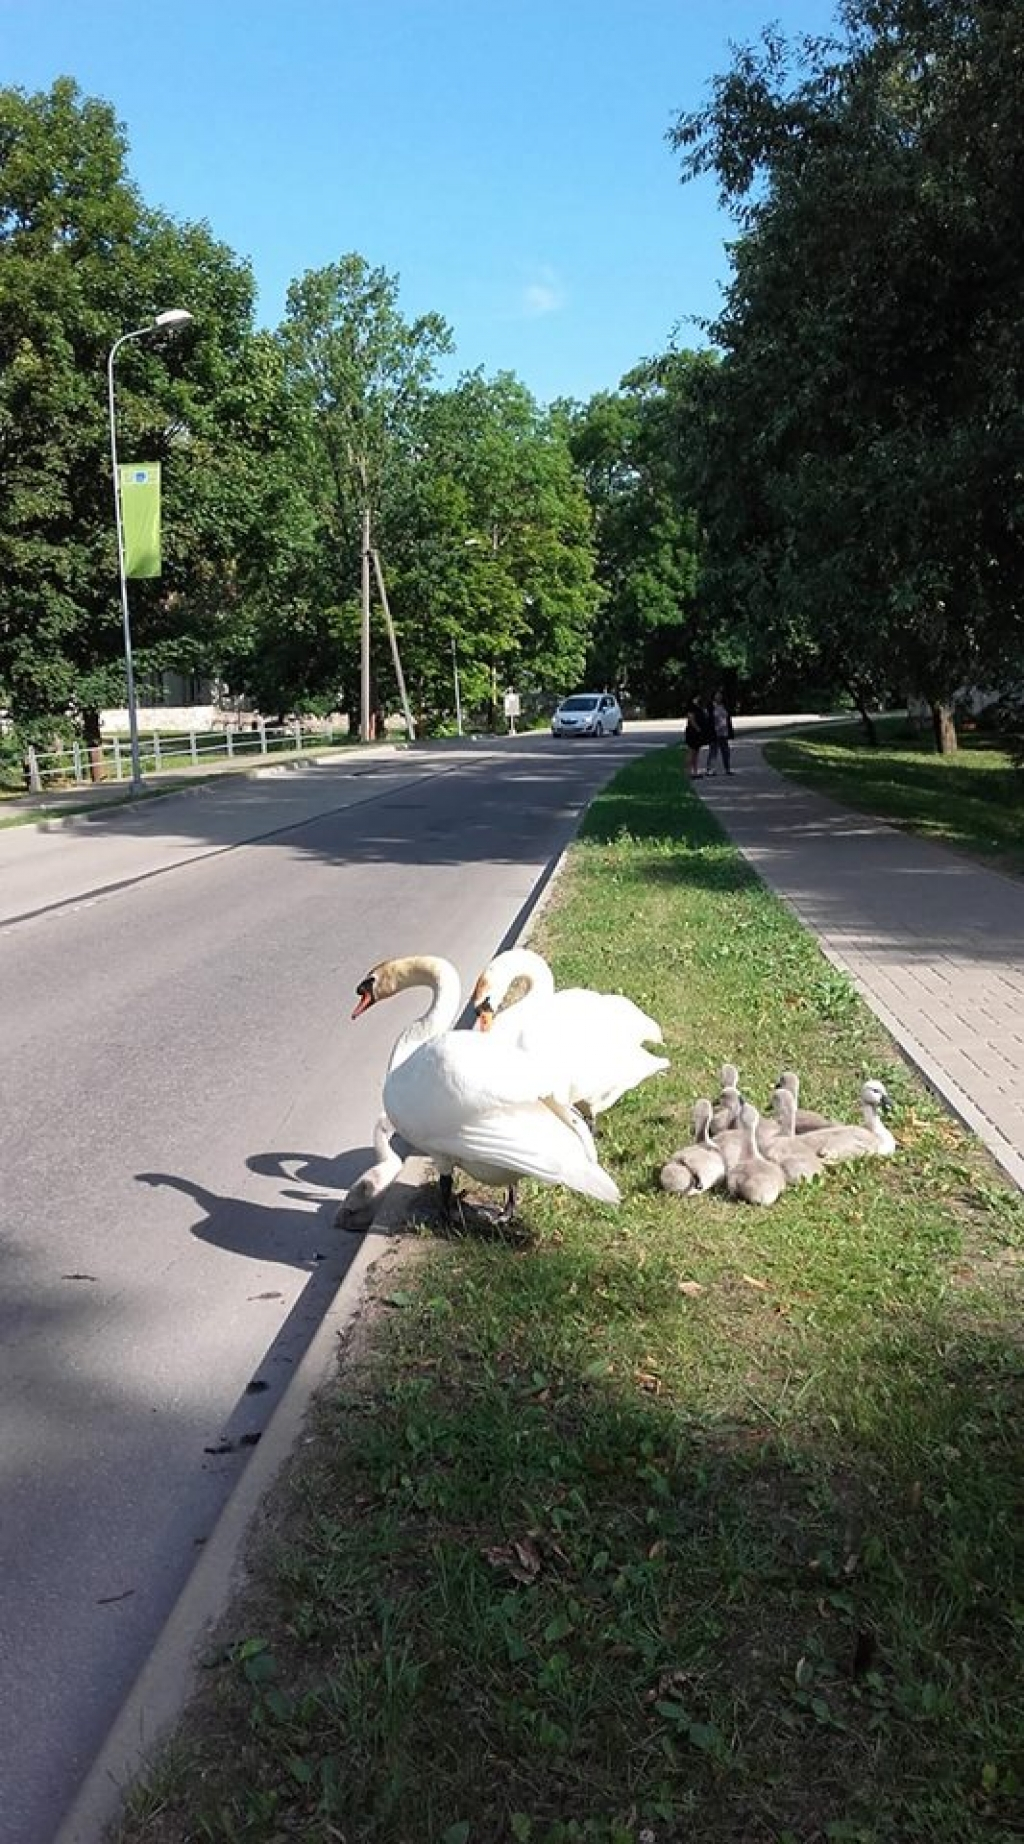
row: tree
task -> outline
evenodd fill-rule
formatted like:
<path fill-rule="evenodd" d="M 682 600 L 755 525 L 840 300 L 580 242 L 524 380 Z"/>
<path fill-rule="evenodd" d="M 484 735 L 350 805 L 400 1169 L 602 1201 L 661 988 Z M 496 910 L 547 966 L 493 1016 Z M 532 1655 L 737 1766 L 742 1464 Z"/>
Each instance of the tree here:
<path fill-rule="evenodd" d="M 407 669 L 421 708 L 443 721 L 452 710 L 452 648 L 457 651 L 465 702 L 496 720 L 499 688 L 511 683 L 528 695 L 560 691 L 580 675 L 599 598 L 595 577 L 590 511 L 560 415 L 540 409 L 524 386 L 509 373 L 488 380 L 479 372 L 466 376 L 450 391 L 433 393 L 425 402 L 405 468 L 396 471 L 384 510 L 395 614 Z"/>
<path fill-rule="evenodd" d="M 367 264 L 359 254 L 349 254 L 336 263 L 304 275 L 289 288 L 286 318 L 279 333 L 287 381 L 307 419 L 308 490 L 342 567 L 332 572 L 332 602 L 344 605 L 346 584 L 354 584 L 353 551 L 368 561 L 383 498 L 406 450 L 438 358 L 451 348 L 451 333 L 440 315 L 430 312 L 409 323 L 399 311 L 397 278 Z M 368 579 L 364 581 L 364 620 L 368 620 Z M 363 731 L 368 729 L 368 710 L 363 709 Z"/>
<path fill-rule="evenodd" d="M 855 681 L 922 690 L 932 703 L 940 747 L 954 741 L 947 708 L 958 685 L 988 679 L 1022 654 L 1019 305 L 1024 257 L 1015 218 L 1024 151 L 1024 9 L 976 0 L 851 0 L 842 10 L 845 39 L 801 42 L 797 55 L 774 32 L 738 55 L 704 110 L 680 118 L 672 135 L 688 174 L 714 169 L 740 225 L 733 282 L 714 334 L 726 356 L 709 390 L 708 498 L 709 592 L 746 608 L 751 629 Z"/>
<path fill-rule="evenodd" d="M 717 637 L 700 627 L 698 596 L 701 543 L 694 491 L 693 453 L 698 434 L 694 413 L 703 376 L 715 364 L 712 354 L 673 350 L 633 368 L 615 392 L 604 392 L 570 415 L 571 444 L 594 511 L 603 602 L 592 644 L 588 677 L 595 683 L 614 684 L 655 711 L 680 708 L 693 681 L 733 664 L 728 631 Z"/>
<path fill-rule="evenodd" d="M 156 336 L 124 348 L 117 362 L 119 445 L 123 457 L 161 461 L 165 471 L 163 576 L 133 587 L 133 628 L 140 679 L 168 665 L 204 665 L 217 652 L 232 614 L 234 575 L 244 529 L 260 523 L 253 480 L 243 493 L 248 436 L 242 381 L 250 353 L 253 286 L 249 271 L 202 226 L 182 225 L 146 208 L 127 176 L 125 136 L 107 105 L 82 98 L 74 83 L 62 78 L 44 95 L 0 90 L 0 688 L 17 721 L 30 732 L 77 711 L 88 741 L 99 741 L 99 708 L 124 699 L 122 640 L 110 469 L 106 387 L 106 358 L 115 339 L 169 305 L 188 305 L 195 322 L 173 343 Z"/>

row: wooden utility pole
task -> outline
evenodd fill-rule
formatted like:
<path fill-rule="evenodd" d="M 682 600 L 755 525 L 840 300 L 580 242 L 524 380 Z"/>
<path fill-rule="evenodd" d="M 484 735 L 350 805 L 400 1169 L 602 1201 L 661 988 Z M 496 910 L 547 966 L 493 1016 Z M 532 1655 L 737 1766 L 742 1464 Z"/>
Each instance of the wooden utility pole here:
<path fill-rule="evenodd" d="M 379 553 L 374 549 L 372 553 L 373 563 L 386 623 L 399 692 L 406 724 L 408 738 L 411 743 L 416 740 L 415 728 L 410 706 L 398 647 L 397 638 L 391 614 Z"/>
<path fill-rule="evenodd" d="M 360 738 L 365 744 L 371 740 L 370 618 L 371 571 L 371 516 L 369 504 L 363 508 L 362 536 L 361 673 L 360 677 L 361 691 Z"/>

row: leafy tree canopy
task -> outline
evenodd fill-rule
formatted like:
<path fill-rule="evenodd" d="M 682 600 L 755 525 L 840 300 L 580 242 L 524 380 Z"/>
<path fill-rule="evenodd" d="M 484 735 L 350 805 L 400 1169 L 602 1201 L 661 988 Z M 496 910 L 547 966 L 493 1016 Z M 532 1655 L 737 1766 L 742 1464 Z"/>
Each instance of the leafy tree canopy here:
<path fill-rule="evenodd" d="M 133 621 L 140 674 L 209 654 L 231 605 L 232 576 L 243 529 L 258 526 L 255 485 L 239 492 L 238 454 L 251 445 L 245 379 L 251 350 L 252 281 L 248 270 L 201 225 L 179 225 L 145 207 L 126 173 L 124 135 L 107 105 L 82 98 L 73 82 L 62 78 L 44 95 L 0 89 L 0 688 L 19 721 L 29 728 L 71 707 L 82 712 L 87 733 L 95 736 L 99 706 L 124 698 L 121 624 L 112 503 L 106 385 L 107 358 L 114 341 L 169 306 L 187 306 L 195 321 L 174 339 L 158 334 L 121 348 L 116 371 L 120 455 L 161 462 L 165 471 L 165 568 L 161 580 L 133 586 Z"/>
<path fill-rule="evenodd" d="M 687 175 L 713 170 L 740 226 L 733 281 L 715 333 L 725 361 L 708 383 L 703 497 L 707 509 L 709 598 L 743 613 L 754 649 L 782 648 L 848 680 L 923 691 L 938 708 L 965 682 L 988 682 L 1021 659 L 1021 296 L 1024 256 L 1017 217 L 1024 155 L 1024 8 L 975 0 L 851 0 L 840 10 L 844 37 L 789 45 L 775 32 L 738 53 L 704 109 L 679 118 L 672 135 Z"/>

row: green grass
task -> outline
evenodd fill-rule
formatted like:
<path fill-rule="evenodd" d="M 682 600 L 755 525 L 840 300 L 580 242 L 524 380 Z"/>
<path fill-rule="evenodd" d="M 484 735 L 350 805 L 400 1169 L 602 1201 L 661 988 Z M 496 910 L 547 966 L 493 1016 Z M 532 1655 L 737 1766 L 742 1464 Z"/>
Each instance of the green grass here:
<path fill-rule="evenodd" d="M 860 724 L 832 727 L 828 731 L 775 739 L 765 745 L 766 759 L 780 771 L 845 804 L 979 858 L 1011 874 L 1024 874 L 1024 770 L 1013 767 L 1009 754 L 982 732 L 966 732 L 955 755 L 943 757 L 933 751 L 929 737 L 911 731 L 905 717 L 890 717 L 879 720 L 879 748 L 868 747 Z"/>
<path fill-rule="evenodd" d="M 673 1069 L 623 1100 L 601 1127 L 602 1154 L 625 1192 L 617 1213 L 557 1191 L 531 1190 L 514 1240 L 410 1238 L 408 1266 L 387 1278 L 274 1508 L 252 1591 L 232 1609 L 202 1697 L 164 1765 L 135 1798 L 121 1844 L 338 1844 L 819 1844 L 992 1844 L 1019 1835 L 1024 1785 L 1019 1435 L 1022 1404 L 1018 1266 L 1024 1211 L 978 1148 L 928 1097 L 848 986 L 736 855 L 684 784 L 674 749 L 632 763 L 596 803 L 536 939 L 563 981 L 625 990 L 664 1021 Z M 731 1056 L 749 1093 L 763 1095 L 783 1063 L 801 1069 L 809 1104 L 851 1113 L 864 1074 L 881 1074 L 897 1104 L 898 1157 L 839 1169 L 760 1212 L 717 1197 L 671 1199 L 656 1187 L 656 1168 L 687 1135 L 688 1108 Z"/>

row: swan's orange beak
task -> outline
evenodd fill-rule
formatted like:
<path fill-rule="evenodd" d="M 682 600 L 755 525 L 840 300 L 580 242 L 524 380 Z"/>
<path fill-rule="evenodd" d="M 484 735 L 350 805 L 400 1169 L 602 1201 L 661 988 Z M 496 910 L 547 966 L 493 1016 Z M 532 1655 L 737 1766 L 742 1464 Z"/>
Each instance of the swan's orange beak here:
<path fill-rule="evenodd" d="M 483 999 L 476 1008 L 476 1021 L 475 1027 L 484 1033 L 492 1027 L 494 1016 L 493 1008 L 489 999 Z"/>
<path fill-rule="evenodd" d="M 374 1003 L 374 981 L 372 975 L 357 985 L 357 1003 L 351 1015 L 353 1020 L 357 1018 Z"/>

